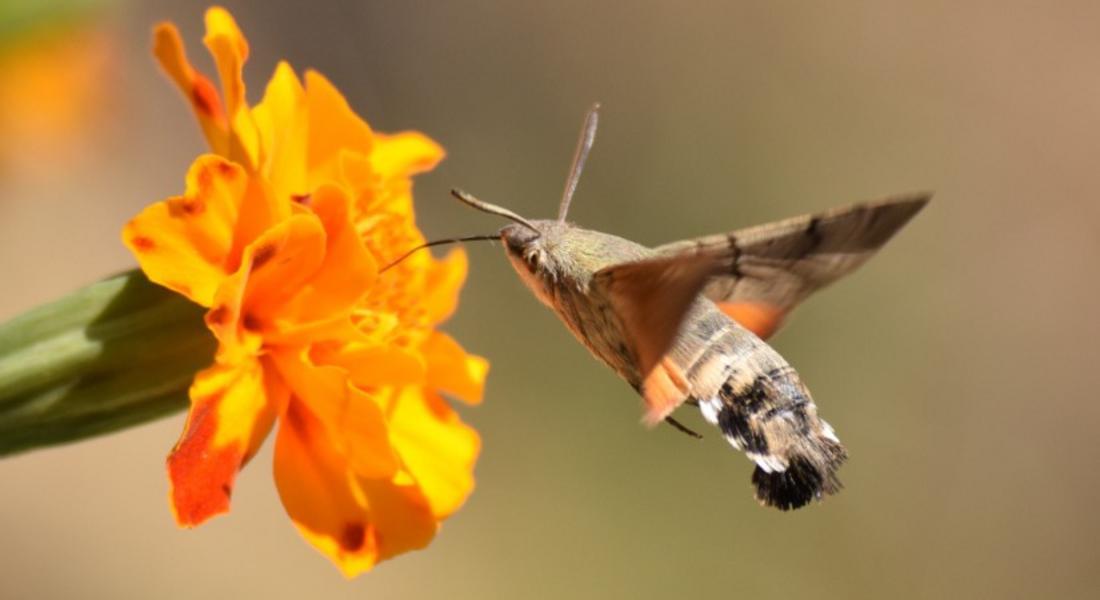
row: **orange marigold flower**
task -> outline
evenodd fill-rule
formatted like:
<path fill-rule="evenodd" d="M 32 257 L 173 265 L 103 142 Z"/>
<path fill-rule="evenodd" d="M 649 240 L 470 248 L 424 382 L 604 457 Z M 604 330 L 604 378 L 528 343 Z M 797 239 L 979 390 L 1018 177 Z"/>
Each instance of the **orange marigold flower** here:
<path fill-rule="evenodd" d="M 215 364 L 197 375 L 190 391 L 192 405 L 184 432 L 168 459 L 172 507 L 180 526 L 193 526 L 227 510 L 235 476 L 277 423 L 274 478 L 286 510 L 302 535 L 351 577 L 396 554 L 427 545 L 441 521 L 455 511 L 471 492 L 479 439 L 439 394 L 445 392 L 472 404 L 480 401 L 488 363 L 468 353 L 435 327 L 453 312 L 466 270 L 465 255 L 458 249 L 440 261 L 424 252 L 382 273 L 379 268 L 424 240 L 414 221 L 410 176 L 433 167 L 443 156 L 442 148 L 420 133 L 377 134 L 351 110 L 337 89 L 317 73 L 307 72 L 304 87 L 287 64 L 279 64 L 259 105 L 248 106 L 241 72 L 249 47 L 228 12 L 214 7 L 206 13 L 206 45 L 214 56 L 223 92 L 190 65 L 175 27 L 165 23 L 155 29 L 155 55 L 191 104 L 213 153 L 199 157 L 189 171 L 184 194 L 149 206 L 124 227 L 123 239 L 149 278 L 208 308 L 206 323 L 219 342 Z"/>

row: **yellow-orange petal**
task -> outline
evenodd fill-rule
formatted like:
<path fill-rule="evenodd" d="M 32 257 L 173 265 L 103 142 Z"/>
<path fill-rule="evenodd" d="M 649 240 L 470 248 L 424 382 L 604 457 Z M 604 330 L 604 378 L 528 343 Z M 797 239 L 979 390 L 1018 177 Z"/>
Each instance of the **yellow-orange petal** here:
<path fill-rule="evenodd" d="M 433 537 L 437 526 L 427 502 L 415 485 L 397 485 L 390 479 L 367 480 L 355 475 L 342 451 L 336 446 L 317 417 L 301 402 L 291 401 L 281 421 L 275 445 L 275 481 L 285 509 L 303 537 L 336 564 L 347 578 L 353 577 L 372 568 L 377 562 L 403 552 L 424 547 Z"/>
<path fill-rule="evenodd" d="M 293 211 L 290 199 L 277 197 L 270 185 L 264 178 L 250 175 L 247 180 L 248 184 L 243 195 L 239 200 L 239 214 L 234 231 L 234 245 L 230 255 L 238 262 L 229 264 L 234 271 L 239 264 L 239 260 L 245 247 L 252 243 L 261 235 L 277 224 L 281 223 L 292 215 L 301 211 Z"/>
<path fill-rule="evenodd" d="M 321 221 L 312 215 L 296 215 L 268 230 L 249 246 L 250 262 L 248 280 L 244 295 L 244 311 L 261 321 L 273 322 L 290 317 L 283 307 L 306 287 L 316 275 L 325 260 L 326 235 Z"/>
<path fill-rule="evenodd" d="M 304 88 L 290 66 L 281 60 L 267 86 L 262 101 L 253 108 L 252 113 L 257 126 L 262 151 L 265 161 L 261 167 L 263 175 L 270 181 L 275 192 L 279 197 L 296 198 L 304 197 L 308 192 L 306 176 L 306 158 L 307 118 Z"/>
<path fill-rule="evenodd" d="M 357 152 L 368 156 L 371 151 L 373 134 L 368 124 L 356 115 L 338 89 L 323 76 L 315 71 L 306 71 L 305 78 L 309 125 L 308 130 L 307 162 L 309 171 L 309 186 L 313 187 L 326 180 L 335 180 L 337 174 L 339 153 L 342 150 Z"/>
<path fill-rule="evenodd" d="M 376 134 L 374 140 L 375 144 L 370 156 L 372 166 L 375 173 L 384 179 L 395 177 L 406 177 L 433 169 L 445 156 L 443 148 L 433 140 L 418 131 L 408 131 L 395 134 Z"/>
<path fill-rule="evenodd" d="M 165 72 L 174 82 L 193 109 L 211 151 L 222 156 L 228 156 L 229 144 L 229 132 L 225 111 L 215 87 L 208 78 L 193 67 L 187 58 L 182 40 L 176 27 L 169 23 L 161 23 L 154 29 L 154 55 Z"/>
<path fill-rule="evenodd" d="M 489 364 L 484 358 L 469 354 L 450 336 L 441 332 L 433 331 L 421 346 L 421 351 L 424 355 L 427 363 L 427 384 L 430 388 L 444 391 L 470 404 L 477 404 L 481 402 Z"/>
<path fill-rule="evenodd" d="M 221 81 L 230 133 L 228 157 L 251 169 L 257 169 L 260 163 L 258 133 L 245 97 L 245 85 L 243 79 L 243 65 L 247 60 L 249 51 L 247 42 L 230 13 L 221 7 L 211 7 L 205 14 L 206 33 L 204 43 L 212 55 Z"/>
<path fill-rule="evenodd" d="M 313 437 L 324 435 L 328 443 L 341 454 L 346 465 L 359 476 L 373 478 L 390 478 L 396 473 L 399 463 L 390 441 L 382 410 L 372 398 L 351 384 L 345 370 L 331 366 L 319 366 L 311 363 L 307 354 L 297 351 L 273 352 L 271 358 L 300 408 L 318 419 L 319 427 L 313 433 Z"/>
<path fill-rule="evenodd" d="M 473 468 L 480 450 L 480 439 L 476 431 L 462 422 L 454 411 L 438 395 L 410 387 L 402 390 L 387 408 L 391 436 L 406 468 L 430 503 L 434 515 L 440 519 L 446 518 L 460 507 L 474 488 Z"/>
<path fill-rule="evenodd" d="M 286 347 L 296 346 L 300 347 L 314 345 L 328 341 L 338 340 L 342 342 L 350 338 L 360 337 L 360 334 L 347 314 L 336 314 L 326 319 L 305 324 L 295 324 L 288 326 L 286 324 L 277 331 L 264 331 L 264 338 L 267 344 L 275 346 Z"/>
<path fill-rule="evenodd" d="M 329 349 L 322 347 L 315 347 L 314 356 L 318 363 L 336 366 L 345 369 L 354 385 L 364 387 L 422 385 L 426 383 L 427 373 L 426 364 L 419 351 L 400 347 L 390 344 L 367 345 L 347 344 L 337 349 Z"/>
<path fill-rule="evenodd" d="M 124 227 L 122 240 L 134 254 L 146 275 L 153 281 L 181 293 L 201 305 L 210 306 L 217 288 L 235 266 L 236 259 L 233 249 L 240 202 L 247 186 L 247 177 L 239 167 L 219 156 L 204 155 L 194 162 L 188 174 L 186 194 L 150 205 Z"/>
<path fill-rule="evenodd" d="M 191 410 L 183 433 L 167 460 L 171 488 L 170 497 L 172 509 L 178 524 L 187 527 L 195 526 L 216 515 L 227 511 L 235 477 L 240 468 L 256 451 L 270 429 L 283 393 L 281 386 L 265 380 L 262 367 L 255 361 L 246 361 L 236 365 L 216 365 L 198 373 L 190 390 Z"/>
<path fill-rule="evenodd" d="M 336 180 L 350 189 L 358 191 L 367 190 L 373 194 L 373 187 L 377 183 L 370 156 L 357 152 L 343 149 L 337 154 Z"/>
<path fill-rule="evenodd" d="M 350 209 L 350 200 L 340 187 L 326 183 L 314 191 L 309 200 L 309 207 L 324 228 L 326 241 L 324 259 L 311 279 L 305 283 L 290 305 L 284 311 L 285 318 L 292 319 L 298 323 L 313 323 L 329 319 L 338 314 L 347 314 L 354 305 L 364 294 L 376 276 L 377 268 L 374 260 L 357 233 L 351 220 Z"/>
<path fill-rule="evenodd" d="M 464 249 L 456 248 L 447 254 L 442 260 L 436 261 L 426 270 L 423 287 L 424 291 L 424 296 L 423 300 L 429 323 L 438 324 L 449 318 L 457 307 L 459 295 L 466 278 L 468 267 L 467 256 Z"/>
<path fill-rule="evenodd" d="M 319 220 L 314 215 L 296 215 L 267 230 L 245 249 L 239 269 L 224 279 L 217 289 L 212 307 L 206 316 L 206 323 L 221 343 L 217 358 L 222 361 L 233 361 L 258 352 L 264 336 L 282 328 L 283 308 L 314 275 L 324 259 L 325 233 Z"/>

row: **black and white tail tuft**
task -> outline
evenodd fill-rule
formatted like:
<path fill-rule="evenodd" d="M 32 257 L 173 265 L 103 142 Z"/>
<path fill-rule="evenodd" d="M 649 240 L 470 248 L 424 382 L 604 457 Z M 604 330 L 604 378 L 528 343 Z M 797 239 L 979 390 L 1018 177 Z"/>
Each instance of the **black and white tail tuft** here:
<path fill-rule="evenodd" d="M 757 465 L 752 477 L 756 498 L 761 504 L 787 510 L 800 508 L 812 501 L 837 492 L 842 487 L 835 473 L 848 456 L 831 427 L 817 416 L 816 408 L 794 370 L 788 366 L 751 378 L 734 373 L 715 396 L 698 402 L 704 418 L 718 427 L 731 445 L 744 452 Z"/>

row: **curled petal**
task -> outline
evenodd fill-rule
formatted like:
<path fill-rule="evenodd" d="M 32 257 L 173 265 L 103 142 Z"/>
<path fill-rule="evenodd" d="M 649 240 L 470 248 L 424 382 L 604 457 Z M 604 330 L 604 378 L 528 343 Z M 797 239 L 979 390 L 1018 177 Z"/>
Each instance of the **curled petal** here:
<path fill-rule="evenodd" d="M 434 515 L 439 519 L 445 518 L 458 509 L 473 490 L 474 484 L 473 470 L 480 448 L 480 440 L 476 431 L 462 422 L 454 411 L 437 395 L 424 392 L 416 388 L 404 388 L 387 408 L 392 438 L 406 468 L 430 503 Z"/>
<path fill-rule="evenodd" d="M 431 333 L 421 348 L 427 362 L 427 382 L 429 387 L 449 393 L 470 404 L 477 404 L 481 402 L 485 380 L 490 366 L 484 358 L 468 354 L 451 336 L 436 331 Z"/>
<path fill-rule="evenodd" d="M 372 165 L 370 156 L 343 149 L 337 154 L 336 179 L 352 190 L 367 190 L 369 195 L 373 195 L 373 188 L 378 182 Z"/>
<path fill-rule="evenodd" d="M 294 302 L 285 312 L 299 323 L 311 323 L 325 320 L 339 314 L 347 314 L 374 281 L 377 270 L 375 262 L 358 235 L 350 219 L 350 200 L 338 186 L 326 184 L 315 190 L 311 197 L 310 207 L 324 228 L 326 239 L 324 260 L 310 281 L 301 289 Z"/>
<path fill-rule="evenodd" d="M 205 137 L 212 151 L 219 155 L 228 156 L 229 142 L 228 125 L 224 109 L 215 87 L 207 77 L 195 69 L 187 59 L 183 43 L 175 26 L 169 23 L 160 23 L 154 31 L 154 54 L 162 68 L 173 81 L 192 107 Z"/>
<path fill-rule="evenodd" d="M 337 348 L 330 348 L 319 346 L 314 348 L 314 355 L 319 363 L 338 366 L 346 370 L 354 385 L 364 387 L 424 385 L 427 377 L 426 363 L 416 351 L 387 344 L 345 344 Z"/>
<path fill-rule="evenodd" d="M 217 290 L 211 310 L 207 313 L 206 321 L 221 343 L 218 356 L 221 361 L 235 361 L 258 352 L 265 336 L 283 326 L 281 308 L 292 299 L 317 271 L 324 259 L 325 235 L 321 222 L 313 215 L 295 215 L 264 232 L 244 250 L 240 267 L 232 276 L 226 277 Z"/>
<path fill-rule="evenodd" d="M 313 365 L 303 353 L 287 351 L 274 353 L 272 358 L 293 395 L 297 408 L 319 420 L 319 427 L 315 432 L 315 438 L 323 434 L 328 443 L 341 454 L 343 463 L 359 476 L 373 478 L 390 478 L 397 472 L 398 460 L 391 445 L 382 410 L 370 396 L 350 384 L 346 372 L 338 367 Z"/>
<path fill-rule="evenodd" d="M 249 246 L 248 256 L 252 259 L 247 263 L 248 275 L 243 301 L 245 313 L 253 317 L 261 327 L 289 317 L 285 308 L 317 274 L 325 259 L 326 235 L 322 224 L 314 215 L 299 214 L 268 230 Z M 246 264 L 242 262 L 242 269 L 246 268 Z"/>
<path fill-rule="evenodd" d="M 239 199 L 239 214 L 234 231 L 234 244 L 231 255 L 239 260 L 244 249 L 272 227 L 284 221 L 295 213 L 288 199 L 277 197 L 268 181 L 256 176 L 249 176 L 247 188 Z M 232 263 L 234 270 L 241 262 Z"/>
<path fill-rule="evenodd" d="M 365 479 L 355 474 L 342 450 L 337 447 L 316 415 L 302 403 L 293 401 L 288 404 L 278 432 L 275 450 L 275 479 L 284 507 L 303 537 L 336 564 L 348 578 L 370 569 L 378 562 L 403 552 L 424 547 L 434 536 L 437 526 L 429 506 L 417 487 L 411 483 L 399 484 L 389 478 Z"/>
<path fill-rule="evenodd" d="M 205 12 L 206 31 L 204 42 L 214 59 L 221 80 L 230 132 L 228 157 L 253 170 L 260 165 L 258 132 L 246 102 L 243 75 L 243 66 L 247 59 L 249 51 L 247 42 L 230 13 L 221 7 L 212 7 Z"/>
<path fill-rule="evenodd" d="M 423 302 L 428 316 L 429 323 L 438 324 L 449 318 L 457 307 L 459 295 L 467 274 L 468 264 L 467 256 L 463 248 L 457 248 L 448 253 L 442 260 L 433 260 L 431 266 L 427 268 L 424 276 L 425 280 L 423 284 L 424 294 Z"/>
<path fill-rule="evenodd" d="M 253 115 L 258 130 L 265 162 L 262 174 L 269 180 L 278 196 L 294 199 L 306 197 L 308 190 L 306 176 L 306 150 L 307 128 L 305 92 L 293 69 L 285 62 L 280 62 L 266 88 L 263 100 L 253 108 Z"/>
<path fill-rule="evenodd" d="M 307 158 L 311 186 L 335 178 L 340 151 L 350 151 L 366 155 L 371 153 L 373 134 L 366 122 L 353 112 L 338 89 L 316 71 L 307 71 L 305 76 L 309 126 L 307 148 Z"/>
<path fill-rule="evenodd" d="M 187 175 L 187 189 L 185 195 L 151 205 L 126 225 L 123 231 L 123 241 L 135 255 L 142 268 L 151 280 L 179 292 L 201 305 L 210 306 L 218 285 L 235 266 L 234 246 L 240 203 L 248 185 L 246 175 L 239 167 L 219 156 L 205 155 L 196 160 Z"/>
<path fill-rule="evenodd" d="M 183 434 L 168 458 L 167 464 L 171 486 L 171 505 L 178 524 L 187 527 L 195 526 L 218 514 L 228 511 L 230 497 L 237 472 L 256 451 L 270 429 L 279 404 L 284 402 L 285 391 L 279 383 L 265 379 L 262 367 L 254 360 L 231 366 L 217 365 L 198 373 L 190 390 L 191 408 Z"/>
<path fill-rule="evenodd" d="M 433 169 L 446 156 L 443 148 L 436 142 L 419 132 L 411 131 L 394 134 L 376 134 L 374 150 L 370 156 L 373 171 L 383 178 L 406 177 Z"/>

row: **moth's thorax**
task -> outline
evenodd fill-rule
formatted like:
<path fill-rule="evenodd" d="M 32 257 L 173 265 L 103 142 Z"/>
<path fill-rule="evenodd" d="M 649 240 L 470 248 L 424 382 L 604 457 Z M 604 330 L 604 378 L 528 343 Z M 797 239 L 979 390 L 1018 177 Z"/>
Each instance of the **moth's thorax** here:
<path fill-rule="evenodd" d="M 652 250 L 623 238 L 577 227 L 556 221 L 539 220 L 531 222 L 539 229 L 539 235 L 522 225 L 514 224 L 504 227 L 500 232 L 510 261 L 522 280 L 544 304 L 556 312 L 576 338 L 599 358 L 634 385 L 638 379 L 631 352 L 622 334 L 621 327 L 606 298 L 592 290 L 590 285 L 594 274 L 605 267 L 647 258 L 653 255 Z"/>

